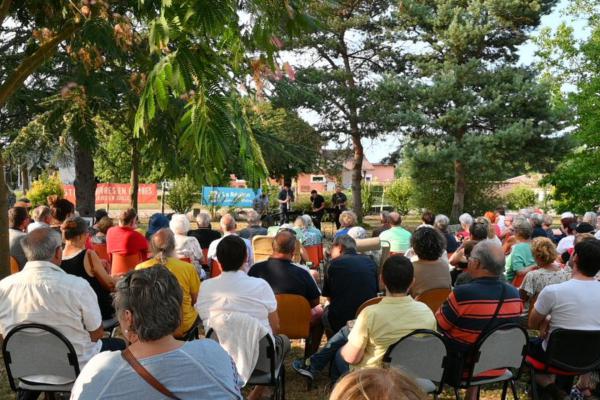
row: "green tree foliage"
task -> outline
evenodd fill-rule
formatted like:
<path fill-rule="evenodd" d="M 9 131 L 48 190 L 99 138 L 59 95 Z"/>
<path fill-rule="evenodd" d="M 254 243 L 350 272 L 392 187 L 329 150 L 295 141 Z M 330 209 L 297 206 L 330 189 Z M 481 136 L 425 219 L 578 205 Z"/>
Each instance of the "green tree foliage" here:
<path fill-rule="evenodd" d="M 274 102 L 287 108 L 311 110 L 320 116 L 317 128 L 326 138 L 341 142 L 350 142 L 353 150 L 353 173 L 352 180 L 353 208 L 360 220 L 362 208 L 361 194 L 362 164 L 364 156 L 362 139 L 377 136 L 396 129 L 388 124 L 387 113 L 382 113 L 372 95 L 379 78 L 398 69 L 398 41 L 397 26 L 394 12 L 397 6 L 397 1 L 375 0 L 349 0 L 333 1 L 310 0 L 309 10 L 323 25 L 319 31 L 290 41 L 285 48 L 297 54 L 295 81 L 283 79 L 276 82 Z"/>
<path fill-rule="evenodd" d="M 62 187 L 62 183 L 59 177 L 55 175 L 51 176 L 47 174 L 42 174 L 39 179 L 33 182 L 27 196 L 31 202 L 33 207 L 41 205 L 47 205 L 47 199 L 49 196 L 56 195 L 61 199 L 64 195 L 64 191 Z"/>
<path fill-rule="evenodd" d="M 184 214 L 190 211 L 194 203 L 199 201 L 199 192 L 198 187 L 190 177 L 184 177 L 174 181 L 170 190 L 166 198 L 166 202 L 175 212 Z"/>
<path fill-rule="evenodd" d="M 386 202 L 390 204 L 400 213 L 404 215 L 410 211 L 412 203 L 412 199 L 414 194 L 414 185 L 410 178 L 404 177 L 400 177 L 393 182 L 390 186 L 385 189 L 385 196 Z"/>
<path fill-rule="evenodd" d="M 382 85 L 378 98 L 390 100 L 388 113 L 396 117 L 400 130 L 408 138 L 403 147 L 416 147 L 420 144 L 434 149 L 442 154 L 434 156 L 437 160 L 448 159 L 443 175 L 437 175 L 438 181 L 448 182 L 448 173 L 452 175 L 452 207 L 451 214 L 454 219 L 464 210 L 467 194 L 477 188 L 477 182 L 469 181 L 470 176 L 477 177 L 483 168 L 496 174 L 495 180 L 501 180 L 531 168 L 547 170 L 552 167 L 553 155 L 557 152 L 556 133 L 563 125 L 565 119 L 552 108 L 548 86 L 537 82 L 535 71 L 518 65 L 518 46 L 527 41 L 527 32 L 539 25 L 541 16 L 549 12 L 556 0 L 539 1 L 519 0 L 508 2 L 502 0 L 457 2 L 448 0 L 402 0 L 399 15 L 402 25 L 406 30 L 405 41 L 419 45 L 422 50 L 406 55 L 406 74 L 388 78 Z M 447 185 L 437 185 L 446 191 Z"/>
<path fill-rule="evenodd" d="M 524 186 L 520 186 L 515 188 L 510 192 L 506 196 L 506 204 L 508 208 L 513 210 L 525 208 L 535 206 L 537 198 L 535 192 L 531 189 Z"/>
<path fill-rule="evenodd" d="M 375 194 L 373 188 L 371 184 L 366 182 L 361 182 L 361 189 L 362 211 L 363 215 L 367 215 L 370 213 L 371 209 L 374 205 L 375 201 Z"/>

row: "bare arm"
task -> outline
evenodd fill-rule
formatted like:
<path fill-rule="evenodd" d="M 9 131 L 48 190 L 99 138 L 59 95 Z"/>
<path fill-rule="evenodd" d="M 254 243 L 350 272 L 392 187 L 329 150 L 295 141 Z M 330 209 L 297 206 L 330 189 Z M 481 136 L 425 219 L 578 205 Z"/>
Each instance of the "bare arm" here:
<path fill-rule="evenodd" d="M 108 291 L 114 291 L 115 287 L 115 280 L 109 275 L 104 266 L 101 259 L 99 257 L 96 252 L 92 250 L 88 250 L 89 256 L 86 257 L 85 263 L 90 265 L 86 269 L 90 271 L 92 276 L 96 278 L 104 289 Z"/>
<path fill-rule="evenodd" d="M 104 335 L 104 330 L 102 324 L 97 329 L 93 331 L 89 331 L 90 338 L 92 342 L 96 342 L 101 339 Z"/>
<path fill-rule="evenodd" d="M 279 319 L 277 311 L 276 311 L 269 313 L 268 318 L 272 331 L 274 335 L 278 333 L 279 329 Z"/>
<path fill-rule="evenodd" d="M 358 348 L 353 345 L 349 343 L 347 343 L 342 347 L 341 352 L 342 358 L 347 362 L 352 365 L 354 365 L 360 362 L 364 356 L 364 348 Z"/>

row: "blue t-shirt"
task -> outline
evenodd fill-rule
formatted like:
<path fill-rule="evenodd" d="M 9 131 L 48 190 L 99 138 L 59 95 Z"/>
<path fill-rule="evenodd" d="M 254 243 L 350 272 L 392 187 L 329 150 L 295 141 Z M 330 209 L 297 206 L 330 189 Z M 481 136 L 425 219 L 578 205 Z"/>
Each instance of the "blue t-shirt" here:
<path fill-rule="evenodd" d="M 190 399 L 242 399 L 240 391 L 242 383 L 232 359 L 218 343 L 211 340 L 206 339 L 186 342 L 179 348 L 169 352 L 138 360 L 156 379 L 176 396 L 183 400 Z M 100 352 L 88 362 L 75 382 L 71 396 L 71 400 L 120 399 L 132 399 L 159 400 L 168 399 L 142 379 L 122 357 L 119 351 Z"/>

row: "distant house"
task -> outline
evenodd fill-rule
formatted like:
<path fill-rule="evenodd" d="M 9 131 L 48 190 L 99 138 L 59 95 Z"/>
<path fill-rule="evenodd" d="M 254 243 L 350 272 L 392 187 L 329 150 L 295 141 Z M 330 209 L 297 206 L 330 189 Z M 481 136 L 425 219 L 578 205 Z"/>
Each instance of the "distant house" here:
<path fill-rule="evenodd" d="M 297 177 L 297 185 L 299 193 L 309 193 L 313 190 L 317 190 L 318 192 L 333 191 L 337 183 L 340 182 L 339 178 L 329 175 L 322 171 L 317 172 L 301 174 Z M 363 160 L 362 171 L 362 175 L 365 182 L 369 182 L 386 185 L 391 183 L 394 179 L 395 167 L 392 165 L 387 165 L 379 163 L 370 163 L 365 156 Z M 352 159 L 348 159 L 343 164 L 341 175 L 341 185 L 346 189 L 351 188 L 352 178 Z"/>
<path fill-rule="evenodd" d="M 539 183 L 543 176 L 541 174 L 537 174 L 526 174 L 517 176 L 506 180 L 500 183 L 500 185 L 497 190 L 499 195 L 504 196 L 511 192 L 518 187 L 525 187 L 530 189 L 534 191 L 539 202 L 542 202 L 545 198 L 547 194 L 547 188 L 542 187 Z"/>

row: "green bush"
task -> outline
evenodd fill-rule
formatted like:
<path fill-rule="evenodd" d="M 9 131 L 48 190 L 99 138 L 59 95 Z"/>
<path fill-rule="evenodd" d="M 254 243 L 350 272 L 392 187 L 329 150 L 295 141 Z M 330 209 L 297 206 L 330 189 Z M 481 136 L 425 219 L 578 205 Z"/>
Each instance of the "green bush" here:
<path fill-rule="evenodd" d="M 414 190 L 411 178 L 403 177 L 395 180 L 385 191 L 385 202 L 393 206 L 400 214 L 406 214 L 410 211 L 412 198 Z"/>
<path fill-rule="evenodd" d="M 371 209 L 375 203 L 375 194 L 373 188 L 370 183 L 361 182 L 361 191 L 362 211 L 363 215 L 367 215 L 370 213 Z"/>
<path fill-rule="evenodd" d="M 47 204 L 47 198 L 50 196 L 55 195 L 60 198 L 64 197 L 64 192 L 60 178 L 56 175 L 52 176 L 43 173 L 38 180 L 32 182 L 31 187 L 27 194 L 28 199 L 31 201 L 33 207 Z"/>
<path fill-rule="evenodd" d="M 523 186 L 519 186 L 514 189 L 506 195 L 506 203 L 508 208 L 513 210 L 518 209 L 534 206 L 537 200 L 535 192 L 531 189 Z"/>
<path fill-rule="evenodd" d="M 186 177 L 175 180 L 165 200 L 166 202 L 175 212 L 184 214 L 190 211 L 194 203 L 199 200 L 199 193 L 197 185 L 188 177 Z"/>

